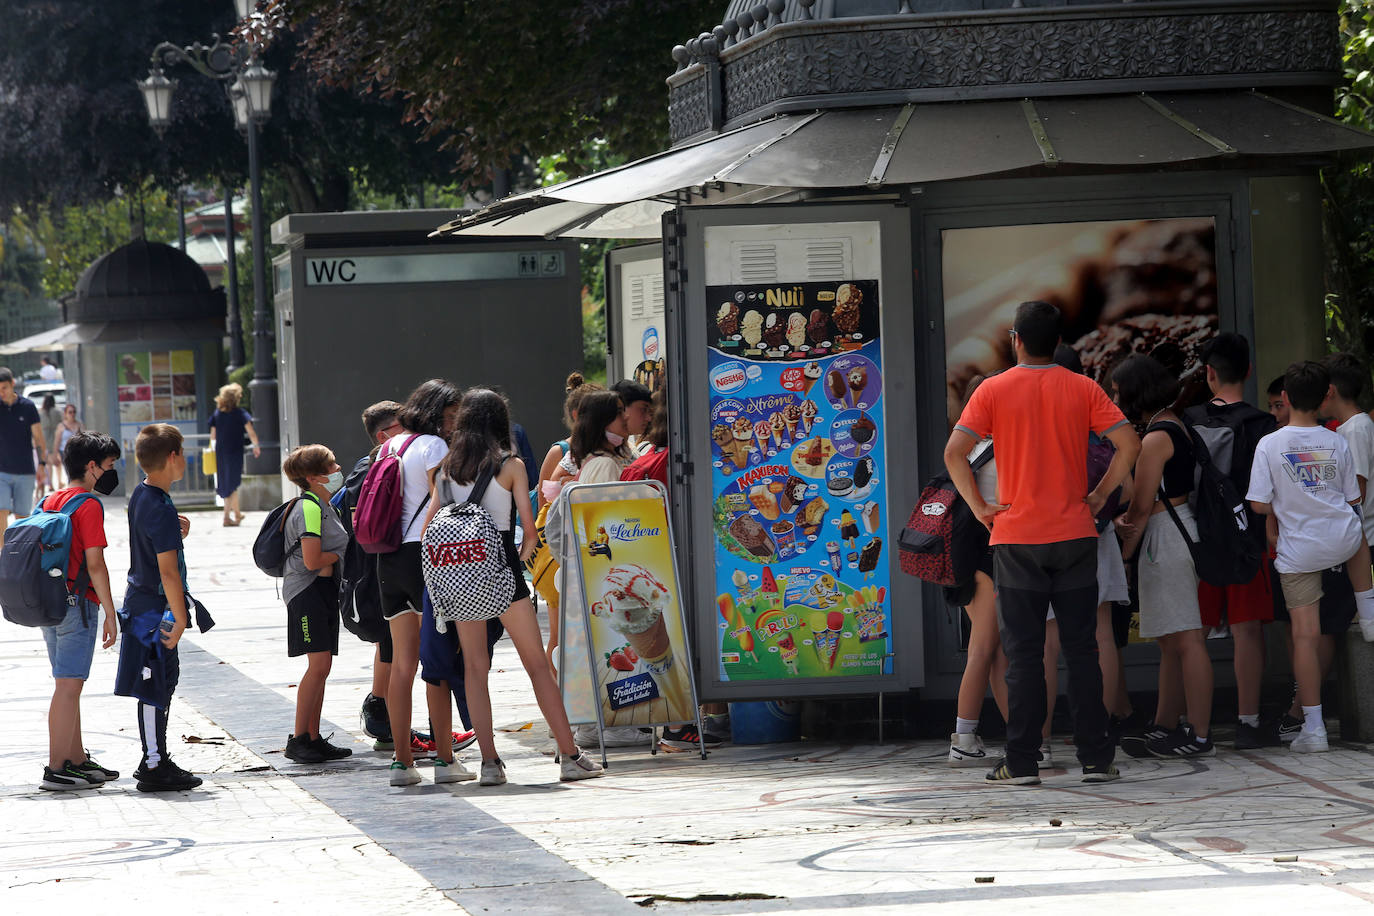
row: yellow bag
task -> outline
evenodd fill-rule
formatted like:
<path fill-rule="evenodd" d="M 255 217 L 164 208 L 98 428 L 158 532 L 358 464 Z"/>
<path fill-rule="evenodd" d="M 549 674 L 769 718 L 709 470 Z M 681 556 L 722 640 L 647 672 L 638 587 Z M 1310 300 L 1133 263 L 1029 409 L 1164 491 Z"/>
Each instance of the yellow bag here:
<path fill-rule="evenodd" d="M 214 447 L 212 442 L 212 445 L 201 453 L 201 465 L 203 473 L 207 475 L 212 476 L 217 473 L 217 459 Z"/>
<path fill-rule="evenodd" d="M 547 515 L 551 504 L 546 502 L 540 509 L 536 519 L 536 525 L 538 544 L 535 551 L 525 562 L 525 567 L 530 574 L 535 591 L 552 607 L 559 607 L 559 594 L 556 587 L 556 574 L 559 568 L 558 562 L 553 558 L 544 534 Z"/>

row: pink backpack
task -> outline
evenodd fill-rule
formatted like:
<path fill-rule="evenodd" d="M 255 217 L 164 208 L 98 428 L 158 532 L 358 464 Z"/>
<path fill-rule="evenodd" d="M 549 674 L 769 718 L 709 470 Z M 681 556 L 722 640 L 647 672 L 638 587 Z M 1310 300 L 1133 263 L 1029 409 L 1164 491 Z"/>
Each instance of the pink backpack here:
<path fill-rule="evenodd" d="M 401 458 L 418 436 L 412 435 L 397 449 L 392 450 L 390 441 L 385 445 L 370 466 L 361 487 L 353 519 L 354 535 L 358 544 L 365 552 L 373 554 L 393 553 L 400 548 L 404 534 L 402 526 L 403 497 L 404 493 Z"/>

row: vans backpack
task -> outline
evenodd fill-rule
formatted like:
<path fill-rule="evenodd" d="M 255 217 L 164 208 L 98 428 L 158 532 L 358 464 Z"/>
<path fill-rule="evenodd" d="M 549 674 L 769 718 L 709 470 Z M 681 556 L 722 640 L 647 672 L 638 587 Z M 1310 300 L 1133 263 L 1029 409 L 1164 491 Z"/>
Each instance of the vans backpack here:
<path fill-rule="evenodd" d="M 8 527 L 0 554 L 0 607 L 6 620 L 22 626 L 41 627 L 59 625 L 89 585 L 89 579 L 83 555 L 74 589 L 69 590 L 67 576 L 73 533 L 72 514 L 92 495 L 78 494 L 73 496 L 58 510 L 40 509 Z"/>
<path fill-rule="evenodd" d="M 361 487 L 352 520 L 353 534 L 362 550 L 372 554 L 392 553 L 399 549 L 404 536 L 402 525 L 404 490 L 401 458 L 418 436 L 411 434 L 399 448 L 392 448 L 392 440 L 388 440 L 369 467 Z"/>
<path fill-rule="evenodd" d="M 269 576 L 280 578 L 284 576 L 288 556 L 300 546 L 300 538 L 288 549 L 285 542 L 286 538 L 284 528 L 290 513 L 302 497 L 297 497 L 283 503 L 269 512 L 262 525 L 252 547 L 253 558 L 256 566 Z M 313 494 L 305 494 L 312 500 L 318 500 Z"/>
<path fill-rule="evenodd" d="M 1180 424 L 1187 432 L 1192 443 L 1196 465 L 1194 493 L 1188 498 L 1196 521 L 1198 537 L 1196 541 L 1191 538 L 1172 504 L 1159 493 L 1168 513 L 1189 547 L 1198 577 L 1203 581 L 1215 586 L 1246 584 L 1253 580 L 1259 570 L 1264 548 L 1263 528 L 1254 523 L 1243 495 L 1229 474 L 1215 461 L 1208 443 L 1195 426 Z M 1229 468 L 1233 438 L 1228 438 L 1219 445 Z"/>
<path fill-rule="evenodd" d="M 493 469 L 484 466 L 466 500 L 461 503 L 451 503 L 438 510 L 422 536 L 421 551 L 423 577 L 434 609 L 436 630 L 446 632 L 448 621 L 481 621 L 495 618 L 509 609 L 516 587 L 513 571 L 507 557 L 501 535 L 488 511 L 480 503 L 493 477 Z"/>
<path fill-rule="evenodd" d="M 899 561 L 902 571 L 932 584 L 950 587 L 962 585 L 972 578 L 989 541 L 989 531 L 974 515 L 954 485 L 947 471 L 942 471 L 927 483 L 898 541 Z M 993 459 L 993 447 L 989 446 L 971 463 L 974 474 Z"/>

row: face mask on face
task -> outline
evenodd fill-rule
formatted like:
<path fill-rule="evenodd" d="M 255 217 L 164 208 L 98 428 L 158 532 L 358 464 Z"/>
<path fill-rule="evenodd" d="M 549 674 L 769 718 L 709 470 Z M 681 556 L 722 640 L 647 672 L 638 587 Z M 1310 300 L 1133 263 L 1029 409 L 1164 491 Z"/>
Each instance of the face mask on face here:
<path fill-rule="evenodd" d="M 624 441 L 624 437 L 619 435 L 608 428 L 605 432 L 606 438 L 611 445 L 618 448 Z"/>
<path fill-rule="evenodd" d="M 118 486 L 118 472 L 113 468 L 103 471 L 93 486 L 93 490 L 102 495 L 110 495 Z"/>
<path fill-rule="evenodd" d="M 337 492 L 343 485 L 344 481 L 344 477 L 341 471 L 336 471 L 329 475 L 326 485 L 326 489 L 331 495 Z"/>

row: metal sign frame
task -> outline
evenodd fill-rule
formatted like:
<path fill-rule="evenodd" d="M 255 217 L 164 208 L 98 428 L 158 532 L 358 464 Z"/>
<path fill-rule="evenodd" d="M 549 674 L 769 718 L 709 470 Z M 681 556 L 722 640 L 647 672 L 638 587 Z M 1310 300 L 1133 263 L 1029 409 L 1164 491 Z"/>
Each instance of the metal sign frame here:
<path fill-rule="evenodd" d="M 572 505 L 635 499 L 652 499 L 662 503 L 666 525 L 666 535 L 677 592 L 677 611 L 684 642 L 683 659 L 688 665 L 686 677 L 695 719 L 646 723 L 652 732 L 659 726 L 694 723 L 700 736 L 703 732 L 703 724 L 693 666 L 691 627 L 683 598 L 683 583 L 666 488 L 656 480 L 616 481 L 592 484 L 569 483 L 559 497 L 570 511 Z M 607 764 L 604 736 L 605 723 L 601 697 L 595 687 L 596 662 L 592 631 L 592 617 L 583 567 L 581 546 L 578 542 L 571 511 L 562 513 L 564 545 L 575 545 L 573 549 L 565 552 L 559 571 L 560 613 L 559 663 L 558 668 L 560 691 L 566 697 L 569 684 L 569 661 L 568 640 L 570 616 L 581 615 L 582 635 L 586 642 L 586 658 L 603 765 Z M 657 736 L 651 734 L 651 753 L 657 753 Z M 700 747 L 701 759 L 708 757 L 704 745 Z M 571 615 L 569 598 L 577 602 Z"/>

